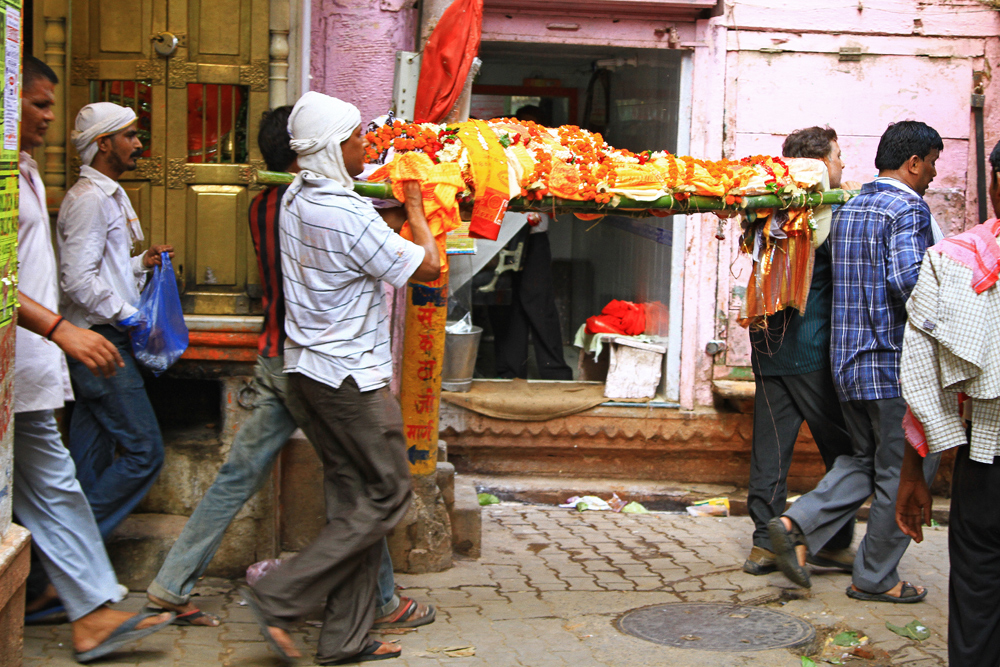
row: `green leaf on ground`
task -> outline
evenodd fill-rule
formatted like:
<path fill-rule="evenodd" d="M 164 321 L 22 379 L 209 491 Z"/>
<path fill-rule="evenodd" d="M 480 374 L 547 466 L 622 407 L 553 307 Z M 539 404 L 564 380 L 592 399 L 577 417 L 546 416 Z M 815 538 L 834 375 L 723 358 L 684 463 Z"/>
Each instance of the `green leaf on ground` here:
<path fill-rule="evenodd" d="M 916 619 L 904 626 L 898 626 L 886 621 L 886 628 L 898 635 L 918 641 L 922 641 L 928 638 L 931 634 L 929 629 L 921 622 Z"/>
<path fill-rule="evenodd" d="M 801 667 L 816 667 L 815 661 L 810 658 L 806 656 L 801 656 Z"/>
<path fill-rule="evenodd" d="M 627 504 L 622 508 L 621 513 L 634 513 L 638 514 L 649 513 L 649 511 L 641 504 L 637 502 L 633 501 Z"/>
<path fill-rule="evenodd" d="M 849 647 L 861 645 L 856 631 L 846 631 L 840 633 L 833 638 L 833 644 L 838 646 Z"/>
<path fill-rule="evenodd" d="M 484 506 L 496 504 L 501 503 L 498 497 L 492 494 L 486 493 L 479 493 L 478 496 L 479 505 Z"/>

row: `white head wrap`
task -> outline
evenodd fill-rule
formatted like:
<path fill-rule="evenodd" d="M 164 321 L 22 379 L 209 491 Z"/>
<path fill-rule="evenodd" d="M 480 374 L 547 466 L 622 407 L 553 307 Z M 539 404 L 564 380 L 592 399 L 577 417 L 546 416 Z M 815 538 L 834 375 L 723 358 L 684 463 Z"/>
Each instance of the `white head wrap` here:
<path fill-rule="evenodd" d="M 298 164 L 301 169 L 310 171 L 331 179 L 350 190 L 354 181 L 346 169 L 340 145 L 347 140 L 361 123 L 361 113 L 353 104 L 313 91 L 304 94 L 295 104 L 288 121 L 288 131 L 291 138 L 290 146 L 298 155 Z"/>
<path fill-rule="evenodd" d="M 132 109 L 108 102 L 100 102 L 85 105 L 76 116 L 75 129 L 71 134 L 71 139 L 80 155 L 83 165 L 90 165 L 97 152 L 97 140 L 102 137 L 117 133 L 136 121 L 137 116 Z"/>

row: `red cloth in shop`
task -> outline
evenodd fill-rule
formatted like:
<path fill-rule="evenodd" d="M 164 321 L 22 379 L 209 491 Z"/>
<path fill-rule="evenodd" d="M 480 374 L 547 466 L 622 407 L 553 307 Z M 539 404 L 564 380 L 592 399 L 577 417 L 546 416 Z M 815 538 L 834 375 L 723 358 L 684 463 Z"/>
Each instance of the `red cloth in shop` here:
<path fill-rule="evenodd" d="M 588 318 L 586 322 L 586 330 L 588 334 L 607 333 L 613 333 L 631 336 L 642 334 L 645 330 L 645 309 L 643 305 L 621 300 L 612 300 L 604 308 L 601 315 Z"/>
<path fill-rule="evenodd" d="M 455 0 L 441 16 L 424 48 L 414 112 L 414 122 L 421 123 L 431 122 L 441 123 L 454 106 L 465 85 L 472 62 L 479 50 L 482 26 L 483 0 Z"/>

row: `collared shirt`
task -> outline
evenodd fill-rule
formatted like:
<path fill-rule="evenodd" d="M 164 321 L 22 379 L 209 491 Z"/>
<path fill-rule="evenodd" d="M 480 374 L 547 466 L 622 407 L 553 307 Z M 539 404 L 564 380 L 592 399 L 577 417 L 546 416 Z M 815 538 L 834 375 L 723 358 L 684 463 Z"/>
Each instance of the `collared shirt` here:
<path fill-rule="evenodd" d="M 135 313 L 147 271 L 143 264 L 143 255 L 131 257 L 132 244 L 142 240 L 138 219 L 126 194 L 117 181 L 86 165 L 81 167 L 80 178 L 66 194 L 59 212 L 57 226 L 60 255 L 60 283 L 62 290 L 62 314 L 75 325 L 86 328 L 101 324 L 113 324 Z"/>
<path fill-rule="evenodd" d="M 905 304 L 919 276 L 921 262 L 927 247 L 932 244 L 930 209 L 921 197 L 884 183 L 872 182 L 864 185 L 859 195 L 840 208 L 834 218 L 830 237 L 834 287 L 832 317 L 831 364 L 835 386 L 841 401 L 895 398 L 900 396 L 899 365 L 906 315 Z"/>
<path fill-rule="evenodd" d="M 283 353 L 285 337 L 284 325 L 285 307 L 280 256 L 279 215 L 282 198 L 288 186 L 269 187 L 256 196 L 251 203 L 249 213 L 250 230 L 256 253 L 261 284 L 264 324 L 258 340 L 258 351 L 260 356 L 267 358 L 279 356 Z"/>
<path fill-rule="evenodd" d="M 390 348 L 389 309 L 382 281 L 401 289 L 423 261 L 425 250 L 394 233 L 369 202 L 331 180 L 307 171 L 299 174 L 283 196 L 279 225 L 281 257 L 286 308 L 285 372 L 297 372 L 337 389 L 347 377 L 353 377 L 360 390 L 369 391 L 388 385 L 393 367 Z"/>
<path fill-rule="evenodd" d="M 28 153 L 21 151 L 19 160 L 20 178 L 18 245 L 18 291 L 53 312 L 58 311 L 59 297 L 56 259 L 51 240 L 51 231 L 43 184 L 36 163 Z M 73 396 L 65 356 L 55 343 L 21 327 L 16 336 L 14 387 L 14 413 L 61 408 L 66 400 L 73 400 Z"/>
<path fill-rule="evenodd" d="M 978 293 L 972 283 L 974 269 L 944 253 L 939 244 L 926 253 L 917 283 L 906 305 L 909 316 L 904 337 L 901 366 L 902 395 L 923 428 L 929 451 L 933 453 L 970 443 L 970 459 L 991 464 L 1000 453 L 1000 285 L 996 284 Z M 967 397 L 962 406 L 971 423 L 971 438 L 967 439 L 965 422 L 959 410 L 959 392 Z"/>

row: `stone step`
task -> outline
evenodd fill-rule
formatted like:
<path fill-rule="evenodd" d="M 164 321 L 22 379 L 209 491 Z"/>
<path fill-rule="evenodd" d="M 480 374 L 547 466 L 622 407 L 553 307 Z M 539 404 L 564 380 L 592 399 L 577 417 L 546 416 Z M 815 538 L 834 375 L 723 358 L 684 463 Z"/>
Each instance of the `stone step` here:
<path fill-rule="evenodd" d="M 107 543 L 108 553 L 120 583 L 131 590 L 144 591 L 155 577 L 167 555 L 187 521 L 188 517 L 163 514 L 132 514 L 113 533 Z M 226 578 L 238 578 L 244 576 L 247 566 L 272 554 L 260 555 L 253 546 L 257 530 L 256 521 L 250 518 L 236 519 L 226 532 L 217 554 L 209 566 L 205 575 Z"/>
<path fill-rule="evenodd" d="M 458 475 L 454 480 L 454 504 L 450 513 L 453 541 L 453 550 L 457 553 L 470 558 L 479 558 L 481 554 L 482 542 L 482 511 L 478 499 L 477 491 L 473 480 L 467 476 Z"/>

